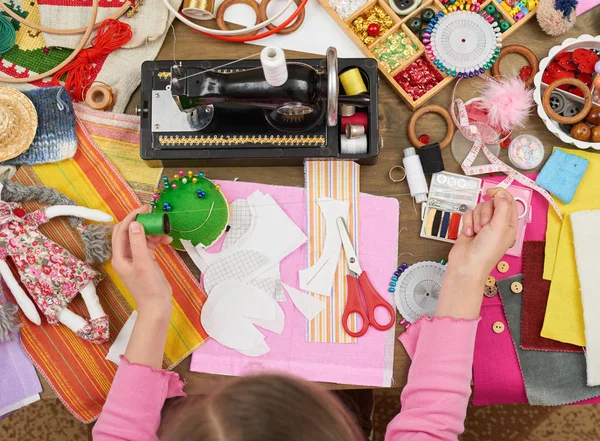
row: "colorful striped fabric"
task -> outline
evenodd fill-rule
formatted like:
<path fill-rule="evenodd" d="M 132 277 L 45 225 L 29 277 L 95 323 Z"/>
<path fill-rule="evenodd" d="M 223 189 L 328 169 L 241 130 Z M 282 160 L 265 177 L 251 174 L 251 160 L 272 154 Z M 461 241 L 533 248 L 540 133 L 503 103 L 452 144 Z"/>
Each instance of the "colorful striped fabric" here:
<path fill-rule="evenodd" d="M 349 202 L 350 208 L 347 226 L 354 243 L 354 248 L 358 254 L 358 226 L 360 183 L 360 166 L 352 161 L 328 160 L 305 161 L 305 185 L 307 192 L 307 234 L 309 238 L 308 257 L 308 267 L 314 265 L 320 257 L 323 248 L 325 237 L 325 222 L 316 200 L 321 197 L 328 197 Z M 357 339 L 347 335 L 342 326 L 342 317 L 347 297 L 346 275 L 349 273 L 346 261 L 342 251 L 336 273 L 333 292 L 331 297 L 311 294 L 326 303 L 326 308 L 308 324 L 308 338 L 309 342 L 334 343 L 355 343 Z M 351 315 L 349 321 L 349 329 L 356 329 L 355 316 Z"/>
<path fill-rule="evenodd" d="M 116 365 L 104 359 L 110 345 L 129 316 L 135 304 L 131 295 L 110 264 L 106 263 L 101 270 L 104 279 L 98 286 L 98 293 L 102 304 L 110 319 L 111 342 L 100 346 L 85 342 L 64 326 L 52 326 L 44 322 L 39 328 L 22 317 L 25 325 L 22 331 L 22 346 L 41 373 L 52 386 L 61 400 L 74 416 L 87 424 L 98 417 L 116 372 Z M 25 185 L 44 185 L 54 187 L 83 206 L 99 209 L 109 213 L 119 221 L 141 204 L 139 199 L 123 179 L 113 165 L 94 143 L 82 124 L 78 121 L 77 134 L 79 145 L 78 152 L 72 160 L 32 167 L 26 166 L 20 168 L 15 179 Z M 175 250 L 162 246 L 157 253 L 157 260 L 173 289 L 173 312 L 163 364 L 165 368 L 173 368 L 206 340 L 207 336 L 200 324 L 199 315 L 206 296 Z M 44 233 L 80 258 L 84 258 L 84 249 L 77 232 L 60 219 L 41 226 Z M 72 302 L 71 310 L 86 317 L 87 312 L 80 295 Z M 38 203 L 25 203 L 27 211 L 38 208 Z"/>

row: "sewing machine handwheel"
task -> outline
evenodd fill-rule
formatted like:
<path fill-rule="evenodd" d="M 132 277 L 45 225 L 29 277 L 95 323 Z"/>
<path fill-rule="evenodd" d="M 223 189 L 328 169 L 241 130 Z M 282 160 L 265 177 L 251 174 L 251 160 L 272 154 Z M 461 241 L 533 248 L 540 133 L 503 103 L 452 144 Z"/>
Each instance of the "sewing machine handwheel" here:
<path fill-rule="evenodd" d="M 337 52 L 335 47 L 329 47 L 326 53 L 328 85 L 327 110 L 327 120 L 328 126 L 333 127 L 337 125 L 338 119 L 338 109 L 339 87 L 338 65 Z"/>

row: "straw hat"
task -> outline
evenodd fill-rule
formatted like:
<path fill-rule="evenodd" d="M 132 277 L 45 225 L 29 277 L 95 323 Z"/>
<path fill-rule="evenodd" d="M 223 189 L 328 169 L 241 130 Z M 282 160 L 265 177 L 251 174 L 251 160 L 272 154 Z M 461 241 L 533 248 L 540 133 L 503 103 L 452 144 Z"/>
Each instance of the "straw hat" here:
<path fill-rule="evenodd" d="M 21 154 L 29 148 L 35 136 L 38 123 L 38 119 L 36 110 L 33 104 L 26 95 L 15 89 L 10 87 L 0 86 L 0 162 L 11 159 Z"/>

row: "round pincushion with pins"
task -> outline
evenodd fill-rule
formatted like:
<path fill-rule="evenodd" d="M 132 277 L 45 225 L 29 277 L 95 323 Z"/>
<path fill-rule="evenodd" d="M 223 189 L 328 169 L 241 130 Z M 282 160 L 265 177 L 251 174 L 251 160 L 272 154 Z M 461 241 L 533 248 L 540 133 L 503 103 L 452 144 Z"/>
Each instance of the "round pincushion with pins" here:
<path fill-rule="evenodd" d="M 184 249 L 181 240 L 189 240 L 195 246 L 199 244 L 208 247 L 217 241 L 224 233 L 229 222 L 229 205 L 219 186 L 206 178 L 202 172 L 195 176 L 192 171 L 185 173 L 181 170 L 170 181 L 168 177 L 163 177 L 163 189 L 160 193 L 156 188 L 151 204 L 152 212 L 157 213 L 168 213 L 172 231 L 168 234 L 173 238 L 172 246 L 180 251 Z"/>

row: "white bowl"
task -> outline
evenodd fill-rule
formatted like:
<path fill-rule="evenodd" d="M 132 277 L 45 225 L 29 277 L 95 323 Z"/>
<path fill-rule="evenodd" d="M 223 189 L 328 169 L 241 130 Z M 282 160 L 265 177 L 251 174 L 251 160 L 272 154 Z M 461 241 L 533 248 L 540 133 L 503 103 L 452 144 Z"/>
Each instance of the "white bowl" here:
<path fill-rule="evenodd" d="M 542 75 L 549 64 L 559 52 L 568 51 L 572 51 L 578 48 L 596 48 L 600 49 L 600 35 L 594 37 L 588 34 L 584 34 L 577 38 L 571 38 L 564 40 L 562 44 L 554 47 L 550 49 L 548 56 L 541 60 L 539 67 L 539 72 L 535 75 L 534 80 L 535 89 L 534 94 L 534 99 L 537 104 L 537 110 L 539 115 L 549 130 L 562 141 L 568 144 L 572 144 L 581 149 L 592 148 L 596 150 L 600 150 L 600 143 L 595 143 L 580 141 L 575 139 L 560 129 L 557 123 L 550 119 L 544 110 L 542 104 Z"/>

